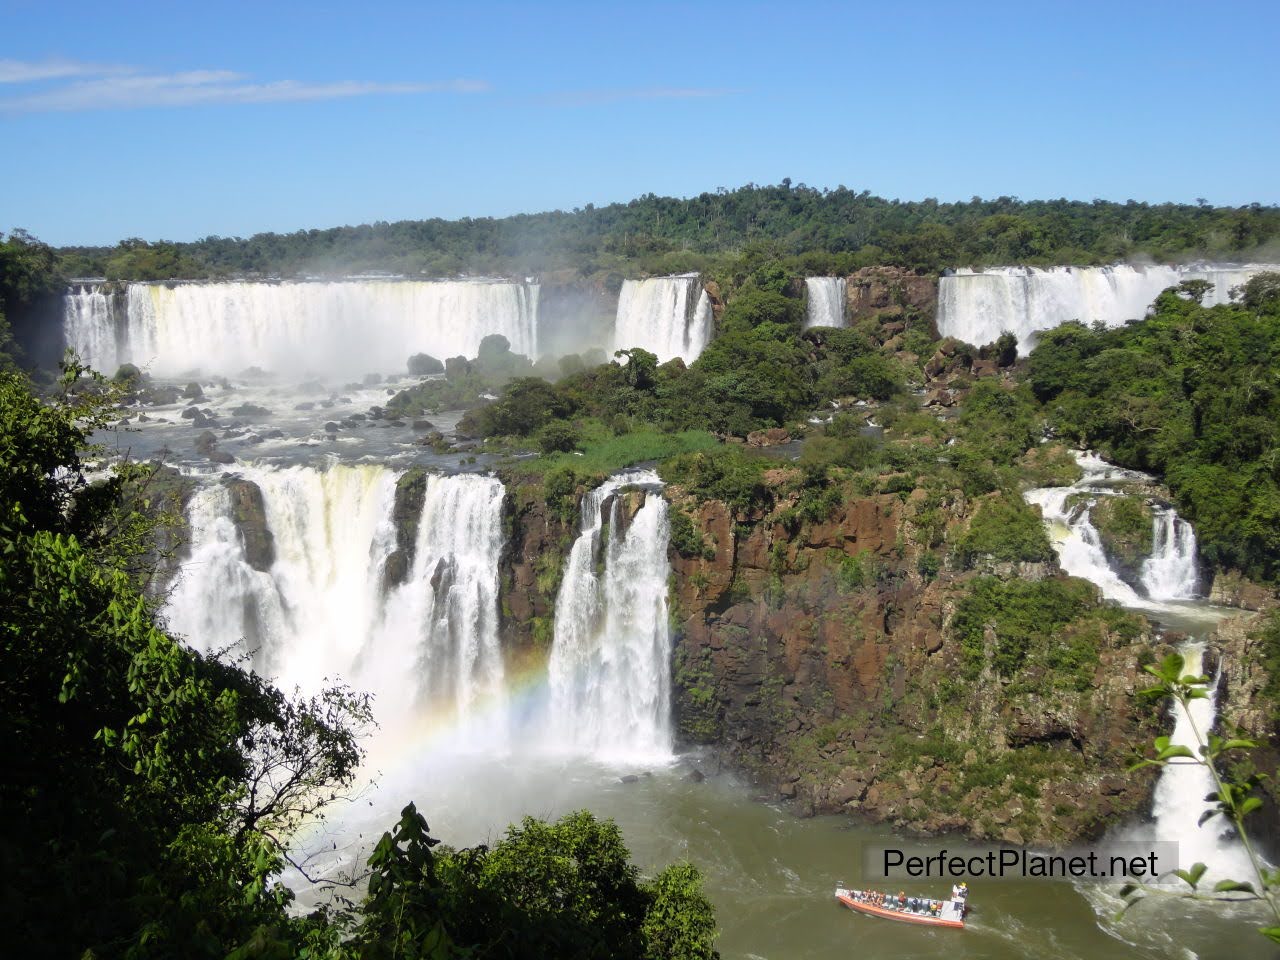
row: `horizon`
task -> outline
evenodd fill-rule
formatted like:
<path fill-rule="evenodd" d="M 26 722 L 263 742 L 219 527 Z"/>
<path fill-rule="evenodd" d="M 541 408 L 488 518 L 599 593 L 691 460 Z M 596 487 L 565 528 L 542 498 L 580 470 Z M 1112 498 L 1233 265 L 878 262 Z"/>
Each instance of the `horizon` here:
<path fill-rule="evenodd" d="M 223 4 L 217 10 L 161 7 L 153 3 L 41 5 L 24 0 L 0 0 L 10 30 L 0 45 L 0 126 L 9 148 L 0 159 L 0 203 L 5 229 L 22 228 L 54 246 L 105 246 L 133 237 L 180 242 L 381 222 L 494 218 L 621 203 L 647 194 L 686 198 L 739 184 L 803 183 L 945 202 L 1000 196 L 1241 206 L 1280 203 L 1275 172 L 1280 133 L 1268 122 L 1280 72 L 1267 47 L 1280 26 L 1280 10 L 1246 1 L 1216 11 L 1210 26 L 1188 2 L 1152 12 L 1093 3 L 1048 13 L 1001 2 L 956 17 L 948 5 L 920 1 L 893 11 L 824 2 L 779 10 L 767 4 L 663 4 L 620 18 L 618 8 L 573 2 L 538 9 L 497 2 L 460 9 L 389 2 L 373 7 Z"/>

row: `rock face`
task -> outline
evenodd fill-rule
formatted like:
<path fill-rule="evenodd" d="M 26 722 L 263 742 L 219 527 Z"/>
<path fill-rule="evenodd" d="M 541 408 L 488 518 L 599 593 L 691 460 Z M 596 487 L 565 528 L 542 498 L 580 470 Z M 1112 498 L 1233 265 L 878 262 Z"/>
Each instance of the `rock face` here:
<path fill-rule="evenodd" d="M 583 492 L 580 487 L 562 504 L 549 504 L 541 485 L 508 483 L 507 515 L 511 518 L 511 529 L 501 563 L 500 594 L 503 645 L 516 658 L 541 656 L 549 650 L 554 630 L 554 609 L 565 562 L 579 531 L 578 500 Z"/>
<path fill-rule="evenodd" d="M 1146 805 L 1152 779 L 1126 773 L 1130 751 L 1156 733 L 1160 718 L 1133 701 L 1141 680 L 1137 654 L 1151 638 L 1118 632 L 1101 636 L 1091 688 L 1037 692 L 1035 676 L 1002 681 L 987 669 L 974 681 L 961 681 L 961 648 L 949 628 L 958 601 L 977 573 L 941 570 L 932 580 L 919 573 L 926 550 L 924 490 L 904 498 L 883 494 L 847 501 L 830 519 L 792 531 L 774 518 L 735 516 L 723 502 L 684 500 L 672 489 L 673 509 L 685 512 L 709 549 L 696 556 L 673 555 L 677 640 L 674 670 L 678 727 L 686 740 L 713 745 L 806 812 L 848 812 L 928 832 L 954 830 L 1010 842 L 1063 843 L 1100 830 L 1108 820 Z M 945 507 L 948 527 L 964 522 L 968 504 Z"/>
<path fill-rule="evenodd" d="M 849 314 L 852 320 L 878 315 L 882 318 L 913 313 L 926 318 L 934 329 L 938 290 L 937 277 L 921 276 L 900 268 L 886 267 L 867 267 L 859 270 L 847 278 L 847 295 Z"/>
<path fill-rule="evenodd" d="M 236 477 L 223 480 L 230 496 L 232 509 L 232 518 L 241 536 L 246 560 L 255 570 L 268 571 L 275 562 L 274 539 L 268 525 L 262 493 L 259 487 L 251 481 Z"/>
<path fill-rule="evenodd" d="M 1260 840 L 1265 855 L 1273 862 L 1280 853 L 1280 785 L 1277 781 L 1280 757 L 1280 687 L 1268 669 L 1268 664 L 1275 664 L 1280 653 L 1280 639 L 1276 639 L 1276 614 L 1273 610 L 1228 618 L 1219 625 L 1211 641 L 1211 651 L 1216 654 L 1220 667 L 1218 694 L 1219 712 L 1219 733 L 1225 736 L 1238 730 L 1264 746 L 1239 756 L 1241 762 L 1236 771 L 1243 774 L 1257 771 L 1265 775 L 1261 788 L 1267 802 L 1246 821 L 1252 835 Z"/>
<path fill-rule="evenodd" d="M 382 587 L 384 592 L 405 582 L 412 566 L 415 554 L 417 533 L 425 498 L 427 483 L 427 473 L 421 468 L 415 467 L 405 472 L 397 481 L 392 513 L 393 524 L 396 532 L 396 549 L 389 554 L 384 564 Z"/>

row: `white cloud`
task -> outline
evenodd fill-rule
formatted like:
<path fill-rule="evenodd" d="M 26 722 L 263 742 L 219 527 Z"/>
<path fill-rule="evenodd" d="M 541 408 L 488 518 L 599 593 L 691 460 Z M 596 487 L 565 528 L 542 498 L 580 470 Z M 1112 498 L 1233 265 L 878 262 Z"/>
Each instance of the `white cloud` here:
<path fill-rule="evenodd" d="M 437 92 L 472 93 L 488 91 L 489 84 L 471 79 L 439 82 L 376 82 L 362 81 L 306 82 L 290 80 L 255 82 L 241 73 L 223 70 L 198 70 L 156 75 L 134 69 L 55 60 L 33 63 L 8 60 L 0 62 L 0 83 L 33 83 L 43 81 L 60 81 L 14 96 L 0 98 L 0 112 L 57 112 L 191 106 L 195 105 L 314 101 L 376 95 L 398 95 Z"/>
<path fill-rule="evenodd" d="M 28 83 L 46 80 L 82 76 L 99 76 L 133 72 L 131 68 L 108 65 L 87 63 L 58 58 L 53 58 L 38 62 L 29 62 L 7 59 L 0 59 L 0 83 Z"/>

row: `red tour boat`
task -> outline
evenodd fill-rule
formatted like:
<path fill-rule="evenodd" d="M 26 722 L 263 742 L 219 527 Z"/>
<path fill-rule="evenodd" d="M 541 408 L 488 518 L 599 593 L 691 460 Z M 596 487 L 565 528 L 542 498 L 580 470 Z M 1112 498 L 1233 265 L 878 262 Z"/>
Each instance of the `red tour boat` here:
<path fill-rule="evenodd" d="M 953 897 L 949 900 L 934 900 L 926 898 L 897 896 L 876 891 L 851 889 L 837 886 L 835 896 L 838 901 L 853 910 L 878 917 L 929 926 L 963 929 L 965 925 L 967 886 L 953 887 Z"/>

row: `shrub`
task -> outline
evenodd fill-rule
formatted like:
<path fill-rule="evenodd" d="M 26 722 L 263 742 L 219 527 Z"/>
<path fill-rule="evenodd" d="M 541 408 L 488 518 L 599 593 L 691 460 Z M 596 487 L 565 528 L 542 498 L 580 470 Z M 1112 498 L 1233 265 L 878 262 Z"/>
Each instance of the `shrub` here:
<path fill-rule="evenodd" d="M 979 557 L 990 557 L 996 561 L 1017 562 L 1045 562 L 1053 559 L 1054 553 L 1039 514 L 1019 497 L 1012 494 L 1001 494 L 982 501 L 959 546 L 961 561 L 967 567 L 972 567 Z"/>
<path fill-rule="evenodd" d="M 560 452 L 570 452 L 578 448 L 581 441 L 581 432 L 570 423 L 563 421 L 553 421 L 543 426 L 538 432 L 537 440 L 540 451 L 544 454 L 550 454 Z"/>

